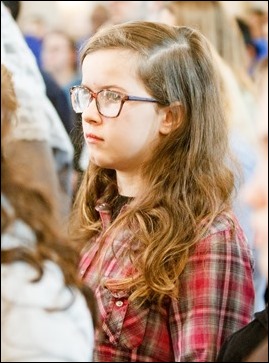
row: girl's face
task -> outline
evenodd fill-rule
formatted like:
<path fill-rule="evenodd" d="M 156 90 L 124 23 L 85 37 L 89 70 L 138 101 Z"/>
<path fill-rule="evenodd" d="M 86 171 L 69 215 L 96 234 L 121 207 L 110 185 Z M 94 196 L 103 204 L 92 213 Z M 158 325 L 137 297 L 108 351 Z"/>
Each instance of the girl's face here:
<path fill-rule="evenodd" d="M 131 173 L 137 173 L 138 169 L 149 153 L 153 144 L 158 141 L 162 134 L 162 121 L 164 117 L 164 111 L 157 111 L 157 104 L 149 102 L 131 101 L 125 102 L 118 117 L 112 118 L 103 116 L 98 112 L 94 98 L 82 114 L 83 131 L 86 142 L 88 146 L 91 162 L 101 167 Z M 119 92 L 124 95 L 152 98 L 147 92 L 141 81 L 136 77 L 136 57 L 134 53 L 124 50 L 100 50 L 88 55 L 87 55 L 83 62 L 82 69 L 82 84 L 92 91 L 96 93 L 101 90 L 109 90 Z"/>
<path fill-rule="evenodd" d="M 260 102 L 260 113 L 257 121 L 258 125 L 257 129 L 258 133 L 259 149 L 259 160 L 255 175 L 252 181 L 245 189 L 243 194 L 245 199 L 253 208 L 252 222 L 255 232 L 255 243 L 259 251 L 260 262 L 259 261 L 262 272 L 268 278 L 268 84 L 267 84 L 261 95 Z"/>

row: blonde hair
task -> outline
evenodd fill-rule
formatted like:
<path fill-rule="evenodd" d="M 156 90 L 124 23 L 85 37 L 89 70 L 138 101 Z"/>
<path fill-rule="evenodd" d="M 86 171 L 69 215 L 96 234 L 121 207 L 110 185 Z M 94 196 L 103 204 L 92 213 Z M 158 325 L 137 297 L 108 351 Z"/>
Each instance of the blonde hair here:
<path fill-rule="evenodd" d="M 139 298 L 142 302 L 153 299 L 160 302 L 166 296 L 174 297 L 179 295 L 179 278 L 188 260 L 193 246 L 203 237 L 214 219 L 221 213 L 229 209 L 234 182 L 233 175 L 227 166 L 228 148 L 226 123 L 220 96 L 219 79 L 207 41 L 201 33 L 186 27 L 172 27 L 162 24 L 147 22 L 134 22 L 119 25 L 104 29 L 91 38 L 82 52 L 82 62 L 88 54 L 105 49 L 125 49 L 131 51 L 136 58 L 137 74 L 143 83 L 149 94 L 159 102 L 159 107 L 170 105 L 175 124 L 180 124 L 156 146 L 150 158 L 143 166 L 144 189 L 111 225 L 100 241 L 100 251 L 106 237 L 112 235 L 112 239 L 121 231 L 128 228 L 130 235 L 128 254 L 138 272 L 131 277 L 109 284 L 115 288 L 131 288 L 131 299 Z M 98 214 L 95 209 L 98 200 L 114 203 L 117 193 L 115 170 L 107 170 L 90 163 L 83 180 L 75 202 L 70 227 L 72 238 L 76 241 L 84 241 L 85 245 L 97 243 L 94 237 L 98 235 L 102 229 Z M 131 248 L 139 241 L 138 249 Z"/>

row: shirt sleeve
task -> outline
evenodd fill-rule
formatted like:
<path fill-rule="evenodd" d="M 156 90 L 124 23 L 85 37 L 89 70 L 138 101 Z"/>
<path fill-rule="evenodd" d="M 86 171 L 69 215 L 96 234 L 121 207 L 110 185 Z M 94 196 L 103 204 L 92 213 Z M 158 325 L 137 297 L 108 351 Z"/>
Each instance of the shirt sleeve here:
<path fill-rule="evenodd" d="M 172 302 L 170 314 L 170 329 L 174 351 L 175 361 L 194 362 L 204 362 L 215 361 L 217 353 L 225 339 L 232 333 L 250 322 L 253 311 L 254 293 L 252 274 L 252 265 L 250 253 L 241 228 L 237 226 L 234 230 L 228 228 L 210 235 L 198 243 L 193 255 L 192 255 L 180 280 L 179 298 Z"/>

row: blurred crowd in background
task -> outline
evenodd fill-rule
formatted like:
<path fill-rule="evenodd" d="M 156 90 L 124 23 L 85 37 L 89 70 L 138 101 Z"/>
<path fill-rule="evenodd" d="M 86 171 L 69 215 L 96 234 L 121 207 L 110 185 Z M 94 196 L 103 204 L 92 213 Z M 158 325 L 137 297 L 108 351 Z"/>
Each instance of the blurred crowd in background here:
<path fill-rule="evenodd" d="M 23 127 L 25 121 L 22 114 L 22 122 L 16 132 L 17 150 L 23 150 L 26 141 L 35 140 L 47 143 L 52 153 L 49 157 L 45 156 L 47 148 L 39 149 L 38 158 L 34 151 L 22 152 L 20 163 L 25 163 L 31 174 L 33 169 L 40 183 L 49 184 L 55 192 L 55 199 L 64 198 L 59 201 L 59 210 L 63 217 L 68 216 L 83 173 L 87 167 L 89 159 L 84 142 L 81 124 L 81 116 L 72 110 L 69 91 L 72 86 L 81 84 L 81 78 L 79 53 L 86 41 L 100 28 L 132 20 L 141 20 L 158 21 L 174 25 L 190 26 L 199 30 L 210 40 L 219 56 L 227 97 L 223 102 L 227 102 L 227 120 L 229 121 L 231 146 L 242 167 L 244 182 L 250 180 L 256 165 L 256 148 L 255 129 L 257 102 L 254 80 L 256 69 L 261 60 L 268 56 L 268 1 L 211 2 L 207 1 L 98 1 L 91 2 L 81 1 L 41 1 L 37 2 L 27 1 L 2 1 L 8 8 L 34 58 L 35 79 L 32 84 L 28 82 L 29 94 L 22 97 L 30 103 L 30 99 L 36 95 L 35 104 L 39 93 L 31 86 L 40 84 L 40 91 L 44 84 L 46 95 L 53 106 L 53 110 L 48 107 L 43 115 L 31 114 L 32 119 L 44 117 L 44 125 L 48 123 L 45 130 L 32 127 L 31 134 Z M 2 59 L 14 74 L 16 92 L 20 92 L 16 75 L 20 73 L 20 67 L 31 68 L 23 62 L 25 49 L 14 49 L 12 58 L 9 53 L 13 43 L 11 32 L 2 20 L 1 45 L 4 50 Z M 251 209 L 236 198 L 234 202 L 234 209 L 247 236 L 256 260 L 257 254 L 253 241 L 254 235 L 249 220 Z M 263 309 L 267 300 L 266 290 L 267 282 L 260 272 L 257 263 L 254 277 L 256 293 L 255 312 Z M 38 174 L 42 157 L 42 151 L 47 164 L 42 160 L 42 173 Z M 54 178 L 51 166 L 55 164 L 57 173 Z M 27 85 L 25 78 L 21 84 Z"/>
<path fill-rule="evenodd" d="M 80 83 L 79 51 L 85 42 L 98 28 L 108 25 L 134 20 L 154 20 L 179 25 L 193 26 L 201 30 L 210 40 L 220 54 L 230 66 L 243 87 L 251 88 L 251 81 L 257 62 L 266 56 L 268 51 L 268 1 L 252 1 L 220 2 L 229 19 L 221 24 L 214 24 L 217 11 L 205 2 L 181 2 L 173 1 L 169 2 L 159 1 L 98 1 L 90 2 L 82 1 L 70 2 L 62 1 L 40 2 L 18 1 L 3 1 L 11 10 L 25 38 L 27 43 L 34 55 L 47 85 L 47 94 L 55 107 L 75 148 L 74 165 L 77 172 L 73 176 L 73 186 L 75 190 L 79 179 L 79 174 L 87 164 L 87 156 L 83 151 L 79 120 L 71 108 L 69 92 L 70 87 Z M 248 124 L 240 117 L 248 133 L 252 136 L 250 114 L 252 119 L 254 115 L 252 98 L 245 95 L 248 100 L 248 111 L 244 113 Z M 184 14 L 193 14 L 190 16 L 182 15 L 182 7 Z M 199 18 L 199 22 L 196 22 L 195 17 Z M 224 29 L 225 25 L 230 28 Z M 244 43 L 242 50 L 242 39 Z M 55 82 L 59 87 L 55 87 Z"/>
<path fill-rule="evenodd" d="M 181 25 L 190 26 L 198 29 L 211 41 L 223 62 L 221 66 L 230 99 L 227 106 L 230 111 L 228 117 L 231 127 L 231 144 L 243 167 L 244 175 L 246 182 L 251 175 L 255 165 L 255 151 L 253 147 L 254 137 L 256 104 L 253 83 L 253 78 L 256 66 L 268 53 L 268 2 L 264 1 L 256 2 L 246 1 L 228 2 L 170 1 L 117 1 L 73 2 L 57 1 L 47 2 L 3 1 L 12 14 L 18 25 L 30 50 L 34 56 L 45 83 L 46 93 L 56 110 L 64 127 L 69 140 L 73 147 L 72 171 L 67 176 L 66 172 L 61 176 L 65 191 L 72 203 L 82 175 L 88 164 L 89 157 L 83 139 L 80 116 L 72 110 L 69 91 L 71 86 L 80 84 L 80 67 L 79 52 L 82 48 L 84 43 L 99 29 L 108 25 L 134 20 L 147 20 L 158 21 L 174 25 Z M 235 205 L 235 209 L 251 244 L 254 238 L 248 221 L 250 210 L 238 201 Z M 256 288 L 260 290 L 258 294 L 257 310 L 262 307 L 261 297 L 265 288 L 265 280 Z"/>

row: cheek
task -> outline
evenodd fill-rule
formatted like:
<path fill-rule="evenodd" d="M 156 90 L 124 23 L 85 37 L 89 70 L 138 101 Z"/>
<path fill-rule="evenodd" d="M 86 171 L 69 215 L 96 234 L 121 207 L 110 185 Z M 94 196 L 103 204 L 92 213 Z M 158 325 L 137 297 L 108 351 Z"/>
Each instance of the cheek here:
<path fill-rule="evenodd" d="M 83 116 L 79 116 L 81 117 L 81 131 L 83 132 L 83 136 L 87 133 L 89 132 L 89 123 L 83 120 L 82 117 Z"/>
<path fill-rule="evenodd" d="M 113 149 L 118 150 L 125 150 L 124 152 L 126 155 L 136 153 L 143 149 L 143 145 L 145 145 L 146 144 L 145 135 L 139 133 L 138 130 L 134 131 L 128 131 L 125 129 L 117 131 L 110 139 L 109 142 L 113 148 Z"/>
<path fill-rule="evenodd" d="M 86 126 L 86 122 L 82 120 L 81 124 L 82 126 L 82 131 L 85 132 Z"/>
<path fill-rule="evenodd" d="M 129 139 L 130 144 L 134 144 L 143 146 L 145 144 L 148 148 L 152 143 L 152 142 L 156 140 L 159 134 L 159 130 L 158 121 L 155 115 L 149 107 L 149 105 L 144 105 L 146 110 L 142 112 L 136 113 L 137 114 L 132 113 L 132 117 L 128 119 L 128 123 L 122 124 L 117 130 L 116 135 L 117 139 L 122 138 L 126 143 Z M 140 106 L 142 109 L 143 105 Z"/>

